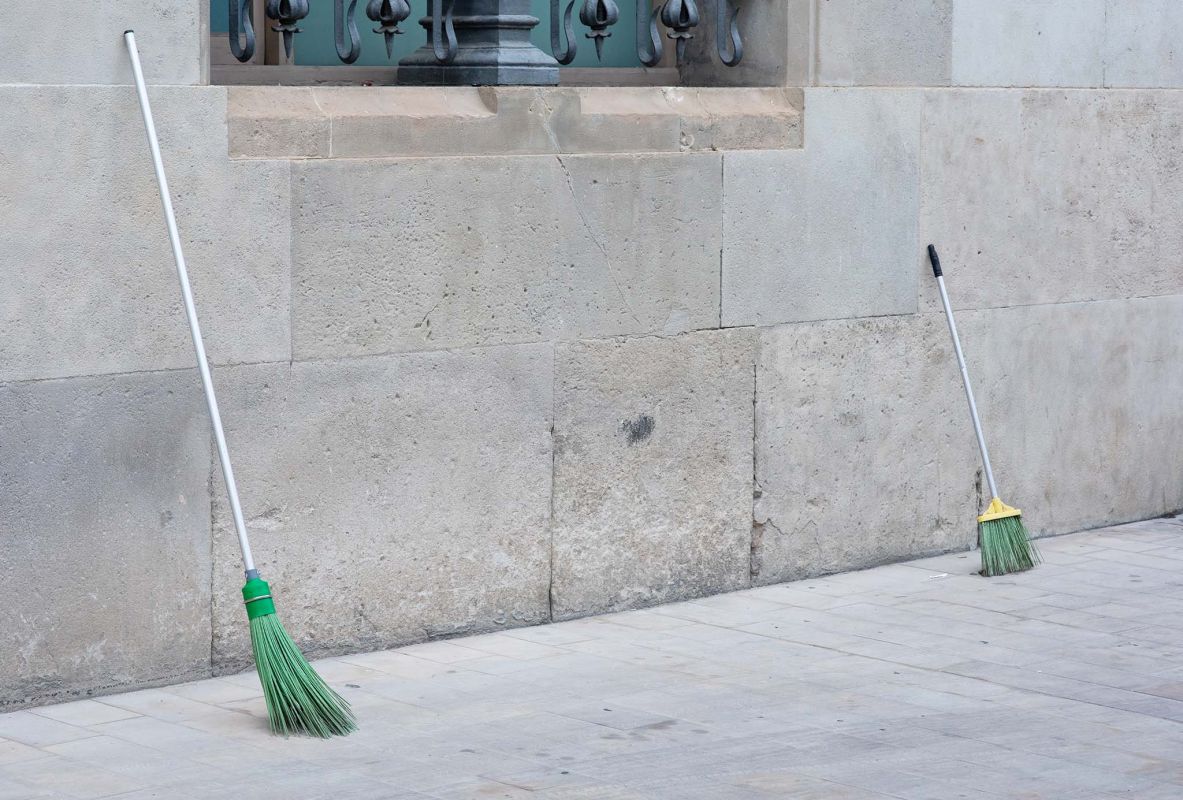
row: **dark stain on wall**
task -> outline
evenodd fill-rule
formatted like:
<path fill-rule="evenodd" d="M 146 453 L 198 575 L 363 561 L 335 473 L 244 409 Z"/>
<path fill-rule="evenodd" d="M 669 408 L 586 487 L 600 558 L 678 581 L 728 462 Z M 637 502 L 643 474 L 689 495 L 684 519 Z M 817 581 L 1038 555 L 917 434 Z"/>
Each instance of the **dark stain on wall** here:
<path fill-rule="evenodd" d="M 626 435 L 629 446 L 643 442 L 649 438 L 653 432 L 655 427 L 655 420 L 647 414 L 643 414 L 634 419 L 628 419 L 623 422 L 621 426 Z"/>

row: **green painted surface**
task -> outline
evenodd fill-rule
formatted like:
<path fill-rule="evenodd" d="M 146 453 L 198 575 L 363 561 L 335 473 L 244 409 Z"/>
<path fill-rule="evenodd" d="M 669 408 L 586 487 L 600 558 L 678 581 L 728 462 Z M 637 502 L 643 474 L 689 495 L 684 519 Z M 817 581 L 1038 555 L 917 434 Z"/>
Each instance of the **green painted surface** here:
<path fill-rule="evenodd" d="M 226 0 L 210 0 L 210 27 L 211 33 L 224 33 L 228 32 L 228 9 Z"/>
<path fill-rule="evenodd" d="M 630 0 L 618 0 L 621 8 L 620 20 L 611 28 L 612 36 L 605 41 L 603 62 L 597 62 L 593 40 L 586 38 L 587 29 L 578 20 L 579 1 L 572 13 L 579 53 L 571 66 L 635 67 L 640 65 L 635 52 L 635 3 Z M 365 15 L 364 2 L 359 2 L 357 14 L 358 29 L 362 37 L 362 53 L 356 64 L 371 66 L 393 64 L 426 41 L 425 30 L 416 22 L 426 11 L 426 2 L 415 2 L 412 17 L 403 24 L 405 34 L 396 37 L 393 59 L 387 59 L 383 37 L 371 32 L 375 25 Z M 334 45 L 333 2 L 329 0 L 312 0 L 309 16 L 300 25 L 305 31 L 297 36 L 296 59 L 297 64 L 328 66 L 339 64 Z M 532 13 L 542 21 L 532 34 L 533 42 L 546 52 L 550 52 L 549 29 L 550 19 L 549 0 L 532 0 Z M 211 0 L 211 31 L 225 33 L 228 29 L 227 0 Z"/>

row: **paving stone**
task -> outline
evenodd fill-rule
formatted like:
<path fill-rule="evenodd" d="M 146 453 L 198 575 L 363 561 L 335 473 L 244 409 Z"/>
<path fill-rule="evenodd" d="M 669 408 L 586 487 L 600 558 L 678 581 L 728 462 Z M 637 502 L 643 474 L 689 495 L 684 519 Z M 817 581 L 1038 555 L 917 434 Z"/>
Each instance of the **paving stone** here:
<path fill-rule="evenodd" d="M 47 759 L 25 762 L 6 766 L 0 777 L 12 779 L 42 792 L 56 800 L 67 798 L 82 800 L 93 800 L 138 790 L 143 786 L 141 780 L 124 775 L 119 775 L 91 764 L 81 763 L 65 757 L 51 754 Z M 29 796 L 16 794 L 13 800 Z M 33 792 L 32 797 L 40 796 Z M 131 759 L 130 752 L 126 758 Z"/>
<path fill-rule="evenodd" d="M 134 712 L 91 700 L 83 700 L 70 703 L 42 707 L 34 709 L 33 713 L 65 723 L 82 727 L 93 726 L 112 721 L 132 718 L 139 716 Z"/>
<path fill-rule="evenodd" d="M 1113 571 L 1110 557 L 1145 552 L 1118 547 L 1152 539 L 1174 554 L 1183 554 L 1183 534 L 1174 518 L 1054 539 L 1045 564 L 1030 573 L 990 580 L 961 573 L 930 582 L 931 563 L 917 562 L 756 589 L 654 609 L 319 661 L 316 668 L 356 705 L 362 728 L 352 737 L 327 741 L 270 736 L 251 673 L 0 716 L 0 799 L 198 800 L 227 794 L 247 784 L 261 800 L 437 800 L 484 797 L 536 797 L 548 800 L 668 800 L 787 797 L 827 800 L 986 800 L 993 797 L 1046 797 L 1058 800 L 1105 800 L 1112 797 L 1175 798 L 1183 781 L 1183 702 L 1177 666 L 1183 646 L 1175 605 L 1183 600 L 1171 570 Z M 1144 643 L 1098 621 L 1138 620 Z M 137 715 L 107 722 L 100 706 Z M 1058 609 L 1075 615 L 1058 624 L 1044 618 Z M 1109 612 L 1113 617 L 1080 610 L 1078 599 Z M 1141 575 L 1152 571 L 1169 576 L 1148 586 Z"/>
<path fill-rule="evenodd" d="M 70 760 L 137 780 L 153 784 L 181 780 L 198 780 L 209 773 L 202 766 L 174 754 L 167 754 L 160 750 L 105 735 L 99 735 L 46 747 L 46 751 Z"/>
<path fill-rule="evenodd" d="M 7 739 L 0 739 L 0 765 L 14 763 L 47 757 L 48 753 L 35 747 Z"/>
<path fill-rule="evenodd" d="M 48 789 L 36 788 L 28 783 L 6 778 L 0 774 L 0 800 L 40 800 L 47 798 L 58 800 L 60 795 L 52 794 Z"/>
<path fill-rule="evenodd" d="M 103 698 L 98 702 L 118 708 L 128 710 L 144 716 L 171 722 L 178 722 L 182 720 L 207 714 L 216 710 L 217 706 L 188 699 L 165 689 L 150 689 L 116 695 Z"/>

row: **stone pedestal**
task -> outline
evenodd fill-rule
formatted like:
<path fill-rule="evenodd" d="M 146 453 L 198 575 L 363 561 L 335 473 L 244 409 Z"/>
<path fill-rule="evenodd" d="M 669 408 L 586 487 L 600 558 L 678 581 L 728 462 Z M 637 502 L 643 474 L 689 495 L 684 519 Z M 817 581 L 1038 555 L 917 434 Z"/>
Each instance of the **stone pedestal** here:
<path fill-rule="evenodd" d="M 456 57 L 447 64 L 440 63 L 432 46 L 432 20 L 430 15 L 420 20 L 427 33 L 427 43 L 399 63 L 398 83 L 408 85 L 557 85 L 559 78 L 559 65 L 555 59 L 530 43 L 530 32 L 541 21 L 530 13 L 530 0 L 455 0 L 453 21 L 459 47 Z"/>

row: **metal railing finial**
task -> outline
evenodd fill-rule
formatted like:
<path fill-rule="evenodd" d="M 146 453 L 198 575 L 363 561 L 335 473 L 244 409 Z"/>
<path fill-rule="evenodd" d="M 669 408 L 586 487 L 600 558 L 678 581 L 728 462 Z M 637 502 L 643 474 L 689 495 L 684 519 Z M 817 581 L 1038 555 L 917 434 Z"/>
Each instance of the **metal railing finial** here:
<path fill-rule="evenodd" d="M 411 9 L 407 0 L 369 0 L 367 7 L 367 17 L 378 25 L 373 32 L 383 34 L 388 59 L 393 57 L 393 50 L 394 36 L 404 34 L 399 25 L 411 15 Z"/>
<path fill-rule="evenodd" d="M 267 17 L 277 23 L 271 29 L 282 34 L 285 54 L 288 59 L 292 59 L 294 35 L 302 30 L 298 25 L 299 21 L 307 16 L 310 10 L 308 0 L 267 0 L 265 8 Z"/>
<path fill-rule="evenodd" d="M 598 60 L 602 61 L 604 41 L 613 34 L 607 29 L 618 22 L 620 14 L 619 8 L 614 0 L 584 0 L 580 13 L 580 21 L 591 30 L 585 36 L 594 40 Z"/>

